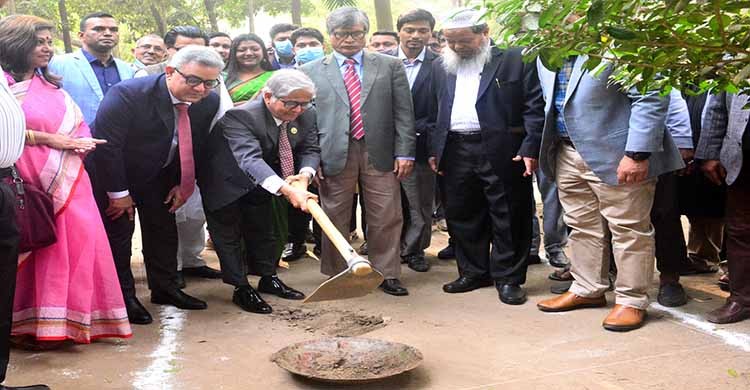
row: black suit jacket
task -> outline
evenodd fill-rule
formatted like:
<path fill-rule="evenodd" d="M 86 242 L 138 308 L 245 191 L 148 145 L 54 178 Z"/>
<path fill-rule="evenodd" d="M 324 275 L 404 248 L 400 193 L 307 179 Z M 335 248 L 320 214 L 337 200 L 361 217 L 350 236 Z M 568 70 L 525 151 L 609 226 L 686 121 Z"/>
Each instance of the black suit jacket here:
<path fill-rule="evenodd" d="M 431 91 L 432 63 L 438 56 L 425 47 L 425 57 L 412 87 L 411 91 L 414 109 L 415 121 L 415 128 L 417 137 L 416 144 L 416 161 L 426 163 L 428 159 L 429 153 L 430 117 L 437 109 L 430 97 Z"/>
<path fill-rule="evenodd" d="M 205 208 L 210 211 L 215 211 L 233 202 L 252 191 L 260 202 L 269 199 L 271 195 L 259 185 L 267 178 L 274 175 L 282 176 L 278 148 L 279 128 L 263 100 L 259 97 L 228 111 L 212 131 L 208 144 L 208 164 L 198 177 Z M 295 162 L 295 173 L 305 166 L 317 170 L 320 163 L 320 150 L 318 140 L 315 111 L 311 109 L 305 112 L 294 121 L 289 123 L 287 132 Z"/>
<path fill-rule="evenodd" d="M 94 137 L 105 139 L 108 143 L 98 146 L 93 156 L 98 181 L 107 192 L 129 191 L 137 204 L 156 206 L 163 203 L 165 195 L 162 190 L 179 184 L 179 155 L 177 151 L 169 167 L 172 172 L 165 174 L 164 169 L 176 130 L 174 109 L 164 74 L 122 81 L 110 89 L 100 105 L 92 129 Z M 193 151 L 197 172 L 204 163 L 202 156 L 203 148 L 210 129 L 211 122 L 218 109 L 220 97 L 212 93 L 198 103 L 191 104 L 188 111 L 191 123 Z"/>
<path fill-rule="evenodd" d="M 511 167 L 511 160 L 517 154 L 526 157 L 538 158 L 545 116 L 544 111 L 544 102 L 535 62 L 527 63 L 522 62 L 521 48 L 512 48 L 504 50 L 493 47 L 491 53 L 491 61 L 483 67 L 477 100 L 475 104 L 480 124 L 484 156 L 501 176 Z M 433 62 L 432 94 L 433 104 L 438 109 L 433 113 L 430 155 L 441 161 L 450 128 L 451 116 L 456 85 L 456 75 L 446 73 L 440 58 Z"/>

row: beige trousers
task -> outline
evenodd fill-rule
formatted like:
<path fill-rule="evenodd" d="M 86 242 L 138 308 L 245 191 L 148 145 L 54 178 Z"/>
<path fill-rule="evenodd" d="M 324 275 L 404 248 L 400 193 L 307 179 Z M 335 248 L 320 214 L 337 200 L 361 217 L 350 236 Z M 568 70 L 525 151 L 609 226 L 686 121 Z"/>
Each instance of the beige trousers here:
<path fill-rule="evenodd" d="M 576 150 L 568 145 L 561 144 L 558 152 L 556 178 L 560 200 L 565 212 L 564 220 L 571 229 L 568 246 L 571 260 L 571 272 L 575 279 L 569 291 L 583 297 L 601 297 L 608 288 L 609 254 L 609 234 L 618 272 L 615 288 L 616 303 L 644 310 L 648 305 L 647 289 L 652 281 L 655 259 L 654 231 L 650 221 L 650 215 L 655 191 L 656 179 L 650 179 L 637 184 L 614 186 L 603 183 L 589 168 Z"/>
<path fill-rule="evenodd" d="M 367 237 L 369 258 L 375 268 L 381 272 L 386 279 L 399 278 L 401 273 L 400 256 L 400 237 L 403 223 L 400 184 L 393 172 L 382 172 L 377 170 L 370 164 L 364 139 L 358 141 L 350 140 L 346 165 L 342 172 L 334 176 L 328 176 L 321 182 L 320 193 L 322 207 L 333 223 L 344 236 L 348 238 L 353 197 L 359 182 L 360 194 L 364 199 L 367 218 Z M 321 272 L 330 276 L 335 275 L 347 268 L 346 263 L 329 239 L 324 235 L 322 241 Z"/>

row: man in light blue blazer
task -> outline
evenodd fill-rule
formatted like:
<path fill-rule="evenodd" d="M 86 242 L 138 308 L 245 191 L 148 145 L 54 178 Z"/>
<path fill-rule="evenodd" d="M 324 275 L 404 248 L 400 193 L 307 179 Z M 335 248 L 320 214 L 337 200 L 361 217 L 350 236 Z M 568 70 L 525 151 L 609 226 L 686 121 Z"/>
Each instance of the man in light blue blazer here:
<path fill-rule="evenodd" d="M 62 77 L 62 85 L 81 109 L 86 123 L 92 124 L 95 118 L 98 107 L 108 89 L 119 82 L 133 77 L 133 71 L 129 64 L 113 57 L 112 52 L 119 41 L 119 33 L 117 21 L 109 14 L 102 12 L 97 12 L 84 16 L 81 20 L 78 36 L 83 47 L 75 52 L 53 57 L 48 67 L 52 73 Z"/>
<path fill-rule="evenodd" d="M 565 212 L 565 221 L 572 230 L 569 239 L 569 246 L 573 254 L 571 272 L 575 279 L 569 291 L 559 297 L 542 301 L 537 305 L 541 311 L 555 312 L 607 305 L 604 294 L 608 287 L 609 249 L 611 244 L 619 274 L 615 286 L 616 305 L 602 324 L 606 330 L 626 331 L 638 328 L 643 324 L 649 300 L 646 292 L 652 279 L 655 253 L 654 232 L 650 218 L 657 178 L 660 174 L 684 167 L 680 153 L 664 125 L 670 98 L 660 96 L 657 92 L 639 93 L 634 87 L 625 91 L 619 86 L 608 81 L 613 69 L 605 63 L 601 72 L 587 71 L 582 67 L 588 57 L 580 56 L 567 59 L 559 71 L 553 72 L 539 64 L 539 75 L 545 99 L 545 123 L 540 154 L 540 166 L 545 174 L 556 179 L 560 200 Z"/>

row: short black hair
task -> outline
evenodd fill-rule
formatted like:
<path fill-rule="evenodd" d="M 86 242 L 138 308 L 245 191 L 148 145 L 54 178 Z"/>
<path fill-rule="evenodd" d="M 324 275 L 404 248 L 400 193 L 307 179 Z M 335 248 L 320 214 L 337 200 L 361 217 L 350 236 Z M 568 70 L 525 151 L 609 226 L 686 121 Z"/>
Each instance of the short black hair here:
<path fill-rule="evenodd" d="M 269 33 L 272 40 L 274 39 L 276 35 L 283 32 L 292 31 L 298 29 L 298 26 L 292 24 L 286 23 L 280 23 L 275 25 L 274 25 L 270 28 Z"/>
<path fill-rule="evenodd" d="M 422 21 L 427 22 L 430 26 L 431 29 L 434 29 L 436 22 L 434 17 L 429 11 L 422 9 L 414 9 L 403 14 L 398 17 L 397 22 L 397 31 L 400 31 L 404 24 Z"/>
<path fill-rule="evenodd" d="M 86 22 L 90 19 L 95 18 L 109 18 L 116 19 L 111 14 L 104 12 L 98 11 L 100 12 L 95 12 L 85 15 L 81 20 L 79 24 L 79 31 L 83 32 L 85 29 Z"/>
<path fill-rule="evenodd" d="M 231 40 L 232 39 L 230 35 L 226 33 L 222 32 L 212 32 L 208 34 L 208 39 L 209 41 L 214 38 L 219 37 L 225 37 L 230 39 Z"/>
<path fill-rule="evenodd" d="M 290 38 L 292 45 L 296 45 L 296 41 L 301 37 L 311 37 L 317 39 L 322 45 L 324 42 L 324 38 L 322 33 L 318 29 L 312 28 L 308 28 L 304 27 L 298 29 L 293 32 Z"/>
<path fill-rule="evenodd" d="M 399 35 L 395 32 L 391 31 L 377 31 L 372 34 L 371 38 L 379 35 L 382 36 L 390 36 L 394 38 L 395 38 L 397 43 L 400 43 Z"/>
<path fill-rule="evenodd" d="M 167 48 L 173 48 L 176 42 L 177 36 L 182 36 L 190 38 L 204 38 L 204 45 L 208 45 L 209 38 L 202 30 L 195 26 L 178 26 L 174 27 L 167 32 L 164 37 L 164 41 Z"/>

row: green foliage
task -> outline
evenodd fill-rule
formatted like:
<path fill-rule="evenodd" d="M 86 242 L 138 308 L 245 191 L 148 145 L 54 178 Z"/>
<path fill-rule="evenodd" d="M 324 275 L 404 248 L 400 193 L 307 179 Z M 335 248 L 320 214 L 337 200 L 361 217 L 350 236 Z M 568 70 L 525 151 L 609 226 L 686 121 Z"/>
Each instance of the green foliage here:
<path fill-rule="evenodd" d="M 503 44 L 526 46 L 525 58 L 529 60 L 539 57 L 546 67 L 558 69 L 564 58 L 573 55 L 589 55 L 587 68 L 592 69 L 603 61 L 610 62 L 617 70 L 614 74 L 614 81 L 625 87 L 636 86 L 640 89 L 659 89 L 666 93 L 674 87 L 687 91 L 701 92 L 710 89 L 733 92 L 741 90 L 750 91 L 750 1 L 716 0 L 488 0 L 485 4 L 489 18 L 495 19 L 502 27 L 497 40 Z M 529 23 L 529 18 L 535 19 L 537 23 Z"/>

